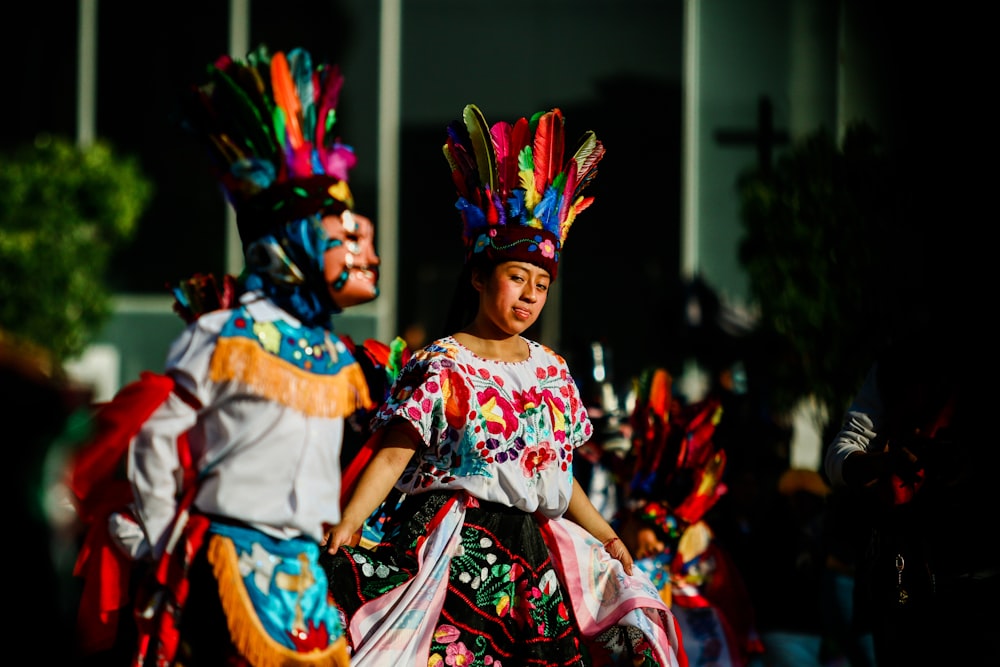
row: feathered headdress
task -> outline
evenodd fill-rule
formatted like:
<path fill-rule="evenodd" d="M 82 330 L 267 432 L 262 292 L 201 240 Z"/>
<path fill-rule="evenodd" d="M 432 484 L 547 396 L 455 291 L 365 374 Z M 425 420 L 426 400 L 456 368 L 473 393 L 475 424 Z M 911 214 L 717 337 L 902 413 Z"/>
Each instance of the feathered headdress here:
<path fill-rule="evenodd" d="M 343 77 L 337 65 L 314 64 L 309 51 L 299 48 L 272 54 L 262 45 L 241 62 L 224 55 L 207 68 L 207 81 L 193 89 L 185 109 L 187 125 L 207 143 L 219 181 L 237 213 L 237 221 L 244 248 L 279 225 L 322 211 L 337 214 L 353 207 L 347 172 L 357 164 L 353 150 L 332 133 Z"/>
<path fill-rule="evenodd" d="M 638 505 L 636 509 L 639 517 L 651 523 L 669 536 L 686 526 L 699 521 L 726 491 L 722 478 L 726 461 L 725 451 L 715 446 L 713 436 L 722 414 L 722 405 L 716 397 L 710 397 L 683 407 L 672 397 L 672 377 L 664 368 L 650 368 L 642 373 L 639 380 L 636 402 L 632 414 L 633 451 L 636 455 L 634 473 L 630 488 L 630 495 Z"/>
<path fill-rule="evenodd" d="M 555 279 L 561 251 L 568 232 L 577 215 L 592 203 L 594 197 L 582 197 L 581 192 L 594 178 L 605 150 L 593 131 L 585 132 L 569 159 L 564 162 L 564 116 L 559 108 L 533 114 L 530 120 L 523 117 L 513 123 L 501 121 L 490 127 L 476 105 L 470 104 L 464 108 L 462 119 L 449 123 L 444 151 L 458 195 L 456 206 L 463 216 L 466 263 L 480 254 L 490 260 L 517 259 L 541 266 Z"/>

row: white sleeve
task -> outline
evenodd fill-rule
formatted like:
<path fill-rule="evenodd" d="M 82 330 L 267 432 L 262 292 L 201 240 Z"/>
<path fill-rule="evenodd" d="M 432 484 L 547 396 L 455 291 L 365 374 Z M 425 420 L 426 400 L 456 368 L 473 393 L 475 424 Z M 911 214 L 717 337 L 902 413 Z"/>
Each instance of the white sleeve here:
<path fill-rule="evenodd" d="M 183 475 L 177 448 L 177 439 L 197 422 L 197 412 L 193 407 L 178 397 L 176 393 L 171 393 L 167 400 L 148 419 L 130 445 L 128 463 L 128 475 L 133 487 L 137 514 L 152 547 L 154 557 L 158 558 L 162 554 L 166 543 L 168 531 L 176 513 Z"/>
<path fill-rule="evenodd" d="M 824 462 L 824 469 L 829 480 L 835 486 L 841 486 L 845 484 L 843 477 L 843 462 L 850 454 L 861 451 L 867 451 L 878 434 L 883 415 L 883 408 L 876 381 L 877 367 L 873 366 L 854 400 L 846 413 L 841 428 L 827 449 Z"/>
<path fill-rule="evenodd" d="M 142 426 L 130 444 L 128 455 L 127 474 L 132 485 L 137 516 L 152 547 L 153 557 L 157 558 L 162 554 L 168 540 L 170 529 L 176 513 L 184 475 L 177 448 L 178 439 L 197 423 L 200 408 L 181 398 L 175 391 L 159 406 Z M 182 333 L 171 347 L 168 357 L 167 371 L 174 379 L 178 386 L 206 406 L 211 405 L 213 386 L 208 379 L 208 368 L 218 335 L 218 318 L 211 314 L 202 317 Z"/>

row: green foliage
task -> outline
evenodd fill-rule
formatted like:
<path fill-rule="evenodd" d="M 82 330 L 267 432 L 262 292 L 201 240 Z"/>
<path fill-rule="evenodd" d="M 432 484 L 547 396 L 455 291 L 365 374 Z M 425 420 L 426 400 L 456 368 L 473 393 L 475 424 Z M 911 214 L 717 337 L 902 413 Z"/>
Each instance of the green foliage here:
<path fill-rule="evenodd" d="M 63 139 L 43 135 L 31 147 L 24 147 L 0 159 L 0 331 L 14 338 L 47 349 L 57 366 L 81 353 L 111 316 L 111 292 L 105 281 L 111 254 L 134 236 L 140 216 L 152 198 L 153 188 L 135 159 L 115 154 L 110 146 L 100 141 L 83 149 Z"/>
<path fill-rule="evenodd" d="M 882 332 L 877 287 L 884 277 L 880 261 L 881 241 L 891 229 L 895 194 L 889 161 L 872 129 L 862 124 L 848 128 L 841 150 L 823 129 L 809 136 L 783 155 L 772 170 L 750 169 L 740 178 L 741 215 L 746 233 L 740 245 L 740 261 L 748 273 L 751 293 L 760 306 L 762 334 L 771 340 L 769 368 L 774 373 L 772 403 L 777 410 L 786 410 L 806 395 L 814 395 L 836 416 L 848 405 L 868 369 Z"/>

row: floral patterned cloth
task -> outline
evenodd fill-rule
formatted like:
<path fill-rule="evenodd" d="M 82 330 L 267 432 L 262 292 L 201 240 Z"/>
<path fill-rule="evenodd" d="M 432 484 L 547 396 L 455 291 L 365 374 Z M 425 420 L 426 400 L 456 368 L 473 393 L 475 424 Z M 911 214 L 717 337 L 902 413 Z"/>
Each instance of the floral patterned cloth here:
<path fill-rule="evenodd" d="M 676 652 L 681 644 L 678 625 L 644 573 L 626 577 L 620 563 L 609 556 L 599 542 L 569 520 L 549 520 L 508 507 L 481 502 L 463 493 L 431 492 L 409 496 L 387 522 L 383 540 L 372 549 L 344 547 L 337 555 L 321 554 L 321 564 L 327 572 L 331 594 L 348 619 L 352 667 L 411 665 L 482 667 L 679 667 L 687 664 Z"/>
<path fill-rule="evenodd" d="M 590 439 L 592 426 L 564 359 L 545 346 L 526 339 L 531 354 L 526 361 L 514 363 L 482 359 L 450 337 L 442 338 L 416 353 L 400 374 L 387 401 L 372 421 L 374 431 L 395 418 L 405 419 L 415 427 L 426 445 L 402 475 L 396 487 L 404 493 L 446 489 L 463 490 L 480 499 L 555 518 L 566 512 L 572 490 L 572 465 L 574 449 Z"/>

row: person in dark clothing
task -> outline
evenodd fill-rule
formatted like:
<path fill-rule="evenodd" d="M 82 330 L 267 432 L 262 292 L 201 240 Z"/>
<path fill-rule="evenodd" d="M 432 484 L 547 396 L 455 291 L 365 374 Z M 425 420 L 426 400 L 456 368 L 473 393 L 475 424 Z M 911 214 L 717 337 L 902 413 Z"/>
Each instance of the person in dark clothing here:
<path fill-rule="evenodd" d="M 872 536 L 858 573 L 856 608 L 872 620 L 877 662 L 882 667 L 910 664 L 987 664 L 996 660 L 986 639 L 1000 620 L 994 600 L 1000 591 L 1000 559 L 985 521 L 997 507 L 994 477 L 998 462 L 996 443 L 986 432 L 987 398 L 974 374 L 982 372 L 984 344 L 976 337 L 982 328 L 963 327 L 959 319 L 937 316 L 887 347 L 872 367 L 825 456 L 825 470 L 833 485 L 863 489 L 869 499 L 857 521 L 873 521 Z"/>

